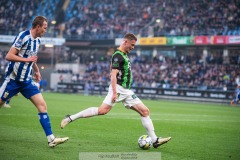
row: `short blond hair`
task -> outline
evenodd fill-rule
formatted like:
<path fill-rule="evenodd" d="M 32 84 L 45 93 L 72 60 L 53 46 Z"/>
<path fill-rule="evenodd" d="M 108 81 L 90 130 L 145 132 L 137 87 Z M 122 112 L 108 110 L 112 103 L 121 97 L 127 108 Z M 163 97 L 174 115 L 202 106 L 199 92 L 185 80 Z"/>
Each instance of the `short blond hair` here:
<path fill-rule="evenodd" d="M 124 39 L 133 40 L 137 41 L 137 37 L 133 34 L 131 33 L 127 33 L 126 35 L 125 33 Z"/>
<path fill-rule="evenodd" d="M 36 16 L 33 21 L 32 24 L 32 28 L 36 28 L 38 26 L 36 25 L 43 26 L 43 24 L 46 20 L 47 23 L 47 18 L 43 16 Z"/>

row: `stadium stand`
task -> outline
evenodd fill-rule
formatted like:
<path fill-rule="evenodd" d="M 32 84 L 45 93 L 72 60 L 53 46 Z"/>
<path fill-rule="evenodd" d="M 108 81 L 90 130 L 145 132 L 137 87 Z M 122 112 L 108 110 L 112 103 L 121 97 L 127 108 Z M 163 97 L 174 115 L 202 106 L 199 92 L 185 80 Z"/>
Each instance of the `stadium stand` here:
<path fill-rule="evenodd" d="M 20 31 L 24 30 L 30 27 L 30 23 L 34 16 L 40 0 L 27 0 L 23 1 L 19 0 L 4 0 L 0 1 L 0 34 L 5 35 L 15 35 Z"/>
<path fill-rule="evenodd" d="M 148 1 L 144 0 L 132 1 L 129 2 L 125 1 L 120 2 L 118 1 L 110 1 L 106 0 L 97 3 L 92 0 L 87 1 L 81 1 L 77 3 L 75 1 L 71 1 L 70 6 L 78 6 L 69 8 L 69 12 L 73 13 L 66 19 L 70 19 L 66 23 L 65 35 L 69 36 L 78 35 L 82 36 L 82 38 L 87 37 L 98 39 L 107 38 L 118 37 L 124 33 L 128 32 L 132 32 L 143 37 L 156 36 L 171 36 L 176 35 L 180 36 L 199 35 L 239 35 L 239 13 L 239 7 L 240 5 L 238 1 L 231 1 L 227 2 L 223 0 L 218 1 L 214 0 L 206 1 L 189 1 L 181 0 L 177 1 L 171 0 L 154 0 Z"/>
<path fill-rule="evenodd" d="M 172 0 L 144 0 L 118 1 L 104 0 L 100 1 L 88 0 L 27 0 L 23 1 L 17 0 L 2 0 L 0 3 L 0 34 L 15 34 L 20 30 L 25 29 L 30 27 L 30 23 L 34 15 L 40 14 L 46 16 L 50 22 L 53 20 L 58 20 L 55 25 L 50 23 L 51 36 L 57 37 L 60 33 L 59 30 L 63 28 L 63 35 L 65 38 L 88 39 L 111 39 L 120 37 L 123 34 L 127 32 L 132 32 L 143 37 L 160 36 L 170 36 L 209 35 L 240 35 L 240 2 L 233 0 L 226 1 L 224 0 L 211 0 L 207 1 L 203 0 L 199 1 L 181 0 L 176 1 Z M 64 6 L 66 5 L 63 13 L 59 13 L 60 8 Z M 23 24 L 29 24 L 26 26 Z"/>

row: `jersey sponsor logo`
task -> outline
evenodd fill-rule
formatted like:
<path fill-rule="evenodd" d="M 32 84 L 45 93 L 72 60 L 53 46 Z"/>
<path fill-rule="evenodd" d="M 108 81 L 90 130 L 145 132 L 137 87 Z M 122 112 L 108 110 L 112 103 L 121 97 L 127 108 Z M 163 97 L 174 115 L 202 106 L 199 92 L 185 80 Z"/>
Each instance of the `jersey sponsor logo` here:
<path fill-rule="evenodd" d="M 37 52 L 31 51 L 29 50 L 25 53 L 29 56 L 37 56 Z"/>
<path fill-rule="evenodd" d="M 131 64 L 132 63 L 128 62 L 128 69 L 131 70 Z"/>

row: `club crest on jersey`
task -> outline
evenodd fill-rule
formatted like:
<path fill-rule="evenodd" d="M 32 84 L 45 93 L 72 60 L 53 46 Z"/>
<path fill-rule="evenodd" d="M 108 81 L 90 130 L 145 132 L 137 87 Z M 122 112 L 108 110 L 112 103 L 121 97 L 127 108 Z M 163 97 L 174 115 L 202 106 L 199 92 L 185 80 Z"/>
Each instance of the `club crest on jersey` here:
<path fill-rule="evenodd" d="M 17 42 L 15 44 L 16 49 L 17 48 L 21 48 L 23 39 L 19 38 Z"/>
<path fill-rule="evenodd" d="M 119 67 L 118 60 L 118 58 L 116 56 L 113 60 L 113 62 L 112 66 L 115 67 Z"/>

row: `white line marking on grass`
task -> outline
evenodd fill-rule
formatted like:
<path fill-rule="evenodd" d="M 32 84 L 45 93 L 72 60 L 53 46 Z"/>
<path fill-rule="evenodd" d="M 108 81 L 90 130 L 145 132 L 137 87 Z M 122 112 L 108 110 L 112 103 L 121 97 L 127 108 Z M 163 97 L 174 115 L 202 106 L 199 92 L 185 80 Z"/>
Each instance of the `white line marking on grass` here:
<path fill-rule="evenodd" d="M 202 120 L 198 119 L 178 119 L 174 118 L 176 119 L 170 118 L 172 119 L 160 118 L 152 118 L 153 121 L 175 121 L 190 122 L 220 122 L 235 123 L 240 123 L 240 121 L 223 120 L 208 120 L 200 119 Z M 107 117 L 103 117 L 101 118 L 116 119 L 127 119 L 136 120 L 140 120 L 139 116 L 138 118 L 130 117 L 132 118 L 126 117 L 128 118 L 117 116 L 105 116 Z"/>
<path fill-rule="evenodd" d="M 186 116 L 193 117 L 191 116 L 195 117 L 197 116 L 204 117 L 219 117 L 216 115 L 210 115 L 196 114 L 173 114 L 159 113 L 150 113 L 150 116 L 156 116 L 154 115 L 161 116 Z M 120 116 L 124 115 L 122 116 L 138 115 L 137 113 L 109 113 L 106 115 L 122 115 Z M 221 116 L 222 118 L 222 115 Z"/>
<path fill-rule="evenodd" d="M 212 120 L 202 119 L 192 119 L 174 118 L 152 118 L 153 121 L 174 121 L 191 122 L 219 122 L 236 123 L 240 123 L 240 121 L 228 120 L 215 120 L 217 119 Z M 123 119 L 136 120 L 140 120 L 140 116 L 136 114 L 126 114 L 122 113 L 124 114 L 109 114 L 105 116 L 101 116 L 99 117 L 95 116 L 95 118 L 108 119 Z M 22 116 L 26 117 L 27 116 L 32 117 L 36 117 L 39 115 L 35 114 L 0 114 L 0 116 Z M 62 115 L 58 115 L 50 114 L 50 117 L 65 117 Z M 188 117 L 196 117 L 196 115 L 194 115 L 190 116 L 190 114 Z M 129 115 L 133 116 L 134 117 L 129 117 Z M 211 116 L 206 115 L 206 116 L 211 117 Z M 216 117 L 218 116 L 214 116 L 212 117 Z M 201 116 L 199 115 L 197 115 L 197 116 Z M 154 114 L 157 115 L 159 114 Z M 177 113 L 176 115 L 178 115 Z M 182 116 L 184 116 L 183 114 Z"/>

